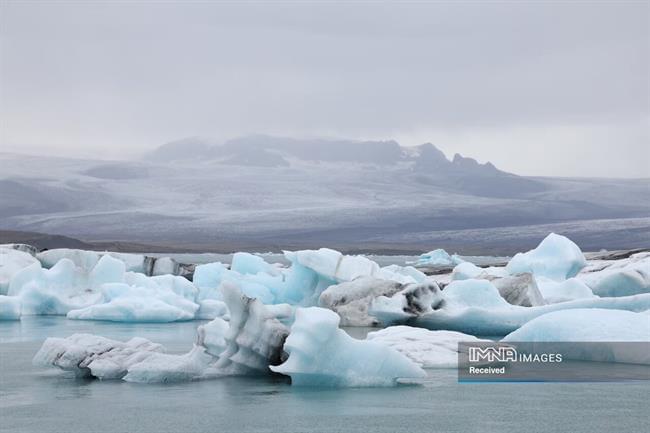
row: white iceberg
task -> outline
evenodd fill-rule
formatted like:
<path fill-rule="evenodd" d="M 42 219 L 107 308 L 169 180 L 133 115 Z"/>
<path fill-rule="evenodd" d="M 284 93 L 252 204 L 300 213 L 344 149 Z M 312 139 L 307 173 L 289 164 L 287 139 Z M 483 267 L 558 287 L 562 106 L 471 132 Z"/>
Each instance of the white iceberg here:
<path fill-rule="evenodd" d="M 543 297 L 547 303 L 555 303 L 568 301 L 577 299 L 594 298 L 596 297 L 588 286 L 583 282 L 577 278 L 570 278 L 564 281 L 556 281 L 543 277 L 537 277 L 536 279 L 538 287 Z"/>
<path fill-rule="evenodd" d="M 492 267 L 482 268 L 470 262 L 464 262 L 455 266 L 452 272 L 451 277 L 452 280 L 460 280 L 492 277 L 490 278 L 506 277 L 509 275 L 508 271 L 503 267 Z"/>
<path fill-rule="evenodd" d="M 472 343 L 488 341 L 463 333 L 451 331 L 434 331 L 408 326 L 393 326 L 381 330 L 369 333 L 367 339 L 390 347 L 398 351 L 423 368 L 456 368 L 458 364 L 458 351 L 460 342 Z"/>
<path fill-rule="evenodd" d="M 192 320 L 199 307 L 199 305 L 180 296 L 167 287 L 159 287 L 155 288 L 132 286 L 122 283 L 103 284 L 101 292 L 102 298 L 101 302 L 83 308 L 70 310 L 67 314 L 67 318 L 82 320 L 97 320 L 127 322 L 168 322 L 188 320 Z"/>
<path fill-rule="evenodd" d="M 424 291 L 411 294 L 409 300 L 399 293 L 390 298 L 384 297 L 377 297 L 371 305 L 370 314 L 376 317 L 385 325 L 409 323 L 416 326 L 434 330 L 451 330 L 476 335 L 488 336 L 505 335 L 517 329 L 534 318 L 553 311 L 593 308 L 625 310 L 638 312 L 650 309 L 650 294 L 613 298 L 591 298 L 531 307 L 525 307 L 508 304 L 501 296 L 493 284 L 486 280 L 464 280 L 451 282 L 439 295 L 433 297 Z M 418 308 L 404 308 L 405 304 L 418 306 Z"/>
<path fill-rule="evenodd" d="M 289 353 L 289 358 L 280 365 L 270 367 L 273 371 L 291 376 L 292 385 L 303 386 L 395 386 L 400 379 L 424 378 L 426 374 L 421 368 L 406 357 L 390 347 L 371 341 L 356 340 L 338 328 L 340 317 L 330 310 L 315 307 L 297 309 L 294 323 L 283 349 Z"/>
<path fill-rule="evenodd" d="M 465 261 L 456 254 L 452 255 L 448 254 L 444 249 L 436 249 L 420 255 L 418 259 L 414 262 L 408 263 L 418 267 L 449 267 L 457 265 Z"/>
<path fill-rule="evenodd" d="M 22 269 L 39 262 L 39 261 L 30 254 L 16 249 L 0 247 L 0 295 L 7 295 L 11 279 L 16 273 Z"/>
<path fill-rule="evenodd" d="M 634 254 L 628 258 L 612 262 L 603 269 L 592 272 L 579 273 L 578 278 L 591 288 L 592 292 L 599 296 L 626 296 L 650 292 L 650 252 L 645 252 Z"/>
<path fill-rule="evenodd" d="M 600 341 L 609 342 L 637 342 L 650 341 L 650 315 L 627 311 L 602 309 L 576 309 L 551 312 L 536 318 L 525 324 L 520 328 L 504 337 L 502 341 L 529 342 L 596 342 Z"/>
<path fill-rule="evenodd" d="M 63 259 L 50 269 L 43 269 L 40 263 L 35 263 L 17 272 L 11 280 L 8 291 L 9 295 L 20 297 L 22 303 L 21 314 L 26 315 L 64 315 L 72 309 L 83 308 L 98 302 L 101 298 L 101 293 L 91 288 L 87 274 L 68 259 Z"/>
<path fill-rule="evenodd" d="M 91 376 L 103 379 L 120 379 L 126 375 L 129 367 L 146 359 L 153 354 L 163 351 L 163 346 L 142 338 L 136 337 L 126 342 L 117 341 L 89 334 L 75 334 L 66 338 L 47 338 L 33 360 L 34 365 L 45 367 L 57 367 L 64 370 L 74 372 L 76 376 L 84 377 Z"/>
<path fill-rule="evenodd" d="M 21 303 L 20 298 L 14 296 L 10 296 L 0 295 L 0 320 L 20 320 L 21 314 Z"/>
<path fill-rule="evenodd" d="M 587 346 L 583 344 L 577 344 L 573 346 L 559 345 L 564 357 L 568 359 L 604 362 L 615 362 L 650 365 L 650 315 L 626 311 L 591 309 L 576 309 L 548 313 L 528 322 L 519 329 L 503 338 L 502 342 L 523 342 L 542 343 L 545 351 L 553 350 L 552 343 L 563 342 L 595 342 L 599 344 Z M 535 344 L 523 345 L 531 350 L 535 352 Z M 647 344 L 619 344 L 631 342 Z"/>
<path fill-rule="evenodd" d="M 587 262 L 582 252 L 578 246 L 569 239 L 563 236 L 551 233 L 534 249 L 524 253 L 518 253 L 507 263 L 506 270 L 511 274 L 515 274 L 528 272 L 538 276 L 545 277 L 557 281 L 561 281 L 576 276 L 580 270 L 586 266 Z"/>

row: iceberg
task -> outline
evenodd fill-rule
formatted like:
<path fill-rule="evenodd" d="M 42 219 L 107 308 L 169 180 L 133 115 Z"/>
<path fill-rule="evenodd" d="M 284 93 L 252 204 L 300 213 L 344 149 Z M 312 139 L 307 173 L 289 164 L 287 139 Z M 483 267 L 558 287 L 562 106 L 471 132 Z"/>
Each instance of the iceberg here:
<path fill-rule="evenodd" d="M 0 295 L 0 321 L 5 320 L 20 320 L 21 314 L 21 303 L 20 298 L 14 296 L 10 296 Z"/>
<path fill-rule="evenodd" d="M 45 269 L 37 262 L 22 269 L 13 276 L 9 285 L 9 295 L 19 297 L 22 315 L 66 315 L 71 319 L 120 321 L 132 321 L 137 322 L 148 321 L 163 322 L 194 319 L 196 313 L 200 306 L 196 301 L 198 290 L 192 283 L 183 277 L 172 275 L 165 275 L 149 277 L 144 274 L 126 271 L 127 267 L 124 262 L 107 254 L 101 257 L 89 272 L 75 265 L 71 259 L 63 258 L 49 269 Z M 207 313 L 205 309 L 202 313 L 216 317 L 224 315 L 215 310 Z M 212 308 L 220 308 L 216 304 Z"/>
<path fill-rule="evenodd" d="M 497 289 L 500 295 L 509 303 L 513 305 L 518 305 L 528 307 L 533 306 L 544 305 L 547 301 L 541 292 L 536 280 L 531 273 L 524 273 L 498 278 L 488 276 L 485 278 L 493 284 Z"/>
<path fill-rule="evenodd" d="M 330 286 L 322 292 L 319 298 L 319 306 L 335 311 L 341 318 L 341 326 L 375 326 L 379 324 L 378 320 L 368 314 L 368 309 L 372 300 L 378 296 L 391 296 L 404 288 L 404 284 L 395 281 L 379 279 L 369 276 L 358 278 L 352 281 L 338 284 Z"/>
<path fill-rule="evenodd" d="M 437 249 L 420 255 L 418 259 L 414 262 L 408 263 L 418 267 L 452 267 L 465 261 L 457 255 L 450 255 L 443 249 Z"/>
<path fill-rule="evenodd" d="M 294 322 L 283 349 L 290 354 L 288 358 L 283 364 L 270 367 L 272 371 L 290 376 L 292 385 L 301 386 L 349 386 L 353 387 L 372 386 L 393 386 L 399 383 L 399 379 L 414 379 L 426 377 L 426 373 L 416 364 L 392 348 L 373 341 L 355 340 L 338 327 L 340 319 L 337 314 L 329 310 L 317 307 L 297 308 Z"/>
<path fill-rule="evenodd" d="M 20 297 L 22 305 L 21 314 L 34 315 L 64 315 L 72 309 L 83 308 L 98 302 L 101 298 L 101 294 L 97 291 L 90 288 L 88 275 L 79 268 L 69 259 L 62 259 L 49 269 L 42 268 L 40 263 L 35 263 L 20 270 L 13 276 L 9 285 L 8 295 Z"/>
<path fill-rule="evenodd" d="M 453 282 L 433 298 L 424 292 L 411 294 L 411 303 L 420 305 L 422 308 L 412 309 L 404 308 L 405 298 L 400 292 L 390 298 L 380 296 L 371 303 L 370 314 L 378 318 L 383 324 L 388 325 L 408 323 L 416 326 L 434 330 L 449 330 L 484 336 L 505 335 L 517 329 L 537 317 L 554 311 L 593 308 L 624 310 L 639 312 L 650 309 L 650 294 L 645 294 L 614 298 L 590 298 L 540 306 L 526 307 L 511 305 L 504 300 L 492 283 L 486 280 L 464 280 Z"/>
<path fill-rule="evenodd" d="M 293 321 L 293 309 L 287 305 L 266 306 L 258 300 L 246 297 L 234 284 L 226 283 L 223 287 L 224 298 L 231 315 L 230 323 L 218 318 L 198 328 L 196 343 L 190 352 L 179 355 L 165 353 L 162 346 L 137 337 L 125 343 L 87 334 L 76 334 L 66 339 L 58 338 L 48 338 L 34 358 L 34 364 L 42 366 L 52 366 L 71 371 L 80 376 L 91 376 L 106 379 L 122 379 L 133 382 L 165 382 L 204 379 L 229 375 L 255 375 L 272 373 L 269 366 L 279 364 L 287 358 L 282 349 L 290 329 L 284 323 Z"/>
<path fill-rule="evenodd" d="M 490 341 L 480 339 L 474 336 L 454 331 L 432 331 L 421 328 L 406 326 L 393 326 L 381 330 L 369 333 L 367 339 L 390 347 L 398 351 L 423 368 L 456 368 L 458 364 L 458 351 L 460 341 L 468 343 Z"/>
<path fill-rule="evenodd" d="M 224 282 L 236 283 L 245 295 L 256 298 L 267 304 L 281 304 L 285 303 L 302 306 L 318 306 L 320 294 L 330 286 L 350 282 L 362 277 L 372 277 L 376 279 L 389 280 L 405 284 L 425 281 L 426 277 L 423 273 L 410 266 L 404 267 L 393 265 L 382 268 L 374 262 L 362 256 L 346 256 L 335 250 L 323 248 L 319 250 L 284 251 L 285 256 L 291 263 L 290 267 L 282 268 L 265 262 L 261 257 L 246 253 L 235 253 L 231 269 L 221 263 L 214 263 L 197 266 L 194 272 L 194 284 L 199 289 L 198 300 L 211 299 L 221 300 L 219 285 Z"/>
<path fill-rule="evenodd" d="M 578 278 L 588 286 L 589 286 L 594 294 L 600 296 L 626 296 L 644 293 L 650 293 L 650 252 L 636 253 L 627 259 L 619 260 L 609 264 L 603 269 L 597 271 L 579 274 Z"/>
<path fill-rule="evenodd" d="M 615 362 L 650 365 L 650 315 L 626 311 L 593 309 L 575 309 L 548 313 L 528 322 L 519 329 L 509 334 L 503 338 L 502 342 L 542 342 L 546 343 L 563 342 L 600 342 L 595 348 L 591 346 L 589 351 L 580 345 L 568 348 L 563 346 L 564 357 L 568 359 L 605 362 Z M 619 342 L 641 342 L 649 344 L 635 345 L 620 345 Z M 549 350 L 548 343 L 543 349 Z"/>
<path fill-rule="evenodd" d="M 463 262 L 454 267 L 451 277 L 452 280 L 460 280 L 480 278 L 496 278 L 509 276 L 508 271 L 502 267 L 492 267 L 482 268 L 470 262 Z"/>
<path fill-rule="evenodd" d="M 70 310 L 67 314 L 67 318 L 81 320 L 97 320 L 127 322 L 168 322 L 188 320 L 192 320 L 199 307 L 199 305 L 180 296 L 166 287 L 153 288 L 132 286 L 122 283 L 112 283 L 102 285 L 102 301 L 83 308 Z"/>
<path fill-rule="evenodd" d="M 525 324 L 520 328 L 504 337 L 502 341 L 529 342 L 596 342 L 600 341 L 611 342 L 650 342 L 650 315 L 627 311 L 600 309 L 576 309 L 551 312 L 536 318 Z"/>
<path fill-rule="evenodd" d="M 0 295 L 7 295 L 11 278 L 20 270 L 34 264 L 39 261 L 30 254 L 13 248 L 8 248 L 0 247 Z"/>
<path fill-rule="evenodd" d="M 377 318 L 383 325 L 390 325 L 396 323 L 403 323 L 411 319 L 416 318 L 439 308 L 442 303 L 443 296 L 438 284 L 432 281 L 431 282 L 420 284 L 412 284 L 392 296 L 378 296 L 372 300 L 368 311 L 369 315 Z"/>
<path fill-rule="evenodd" d="M 524 253 L 518 253 L 507 263 L 506 270 L 511 274 L 515 274 L 528 272 L 538 276 L 546 277 L 552 280 L 561 281 L 576 276 L 580 270 L 586 266 L 587 262 L 582 252 L 578 246 L 566 237 L 551 233 L 534 249 Z"/>
<path fill-rule="evenodd" d="M 555 303 L 568 301 L 576 299 L 591 298 L 595 298 L 596 296 L 586 284 L 577 278 L 572 278 L 559 282 L 543 277 L 537 277 L 536 280 L 540 291 L 544 299 L 549 303 Z"/>
<path fill-rule="evenodd" d="M 136 337 L 126 342 L 117 341 L 89 334 L 75 334 L 66 338 L 47 338 L 33 359 L 33 365 L 44 367 L 57 367 L 63 370 L 72 372 L 79 377 L 87 377 L 91 376 L 103 379 L 119 379 L 124 377 L 131 366 L 146 359 L 150 356 L 163 350 L 162 346 L 142 338 Z"/>

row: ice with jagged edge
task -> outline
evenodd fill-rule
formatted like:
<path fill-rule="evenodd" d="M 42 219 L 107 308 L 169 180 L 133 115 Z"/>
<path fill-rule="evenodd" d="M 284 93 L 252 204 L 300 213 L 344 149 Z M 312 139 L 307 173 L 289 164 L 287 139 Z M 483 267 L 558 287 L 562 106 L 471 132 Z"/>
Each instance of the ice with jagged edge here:
<path fill-rule="evenodd" d="M 644 294 L 624 297 L 604 298 L 597 297 L 532 307 L 524 307 L 509 304 L 499 293 L 492 283 L 486 280 L 471 279 L 451 282 L 442 292 L 432 287 L 425 291 L 421 285 L 417 290 L 399 292 L 391 297 L 379 297 L 374 300 L 370 309 L 370 314 L 378 318 L 385 325 L 408 323 L 434 330 L 452 330 L 477 335 L 506 335 L 537 317 L 554 311 L 593 308 L 626 310 L 638 312 L 650 309 L 650 294 Z"/>
<path fill-rule="evenodd" d="M 286 358 L 281 350 L 290 329 L 283 323 L 292 321 L 292 308 L 287 305 L 266 306 L 259 301 L 242 295 L 236 286 L 227 283 L 223 288 L 224 297 L 231 315 L 230 323 L 218 318 L 198 328 L 196 343 L 191 351 L 183 355 L 166 354 L 163 347 L 139 338 L 123 343 L 88 334 L 76 334 L 67 338 L 48 338 L 34 358 L 34 364 L 41 366 L 51 366 L 74 371 L 78 374 L 107 379 L 122 379 L 135 382 L 165 382 L 201 379 L 229 375 L 269 374 L 269 365 L 279 364 Z"/>
<path fill-rule="evenodd" d="M 317 307 L 297 308 L 294 324 L 284 346 L 285 351 L 289 353 L 289 358 L 280 365 L 270 367 L 273 371 L 291 376 L 292 385 L 303 386 L 332 386 L 336 387 L 393 386 L 401 379 L 417 379 L 425 377 L 426 373 L 416 364 L 403 355 L 388 346 L 369 340 L 355 340 L 338 327 L 340 318 L 337 314 L 329 310 Z"/>
<path fill-rule="evenodd" d="M 436 249 L 420 255 L 416 261 L 412 262 L 408 262 L 408 264 L 418 267 L 445 267 L 454 266 L 464 262 L 464 260 L 459 256 L 455 254 L 451 255 L 443 249 Z"/>
<path fill-rule="evenodd" d="M 219 299 L 219 285 L 226 281 L 235 283 L 240 286 L 245 295 L 259 299 L 266 304 L 286 303 L 302 306 L 318 306 L 320 294 L 329 287 L 334 285 L 353 281 L 359 278 L 369 277 L 406 284 L 425 280 L 426 276 L 421 272 L 410 266 L 403 267 L 395 265 L 381 267 L 373 261 L 363 256 L 349 256 L 327 248 L 317 250 L 285 251 L 285 256 L 291 264 L 288 268 L 280 268 L 266 262 L 256 255 L 241 252 L 234 255 L 230 270 L 226 265 L 219 263 L 212 263 L 197 266 L 194 273 L 194 282 L 201 292 L 199 296 Z"/>

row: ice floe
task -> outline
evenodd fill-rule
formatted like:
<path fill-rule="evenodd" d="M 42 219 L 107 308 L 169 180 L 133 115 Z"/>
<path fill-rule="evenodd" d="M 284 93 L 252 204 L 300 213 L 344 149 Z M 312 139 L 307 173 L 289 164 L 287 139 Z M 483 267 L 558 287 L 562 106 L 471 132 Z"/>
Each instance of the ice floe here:
<path fill-rule="evenodd" d="M 450 255 L 443 249 L 437 249 L 420 255 L 417 261 L 409 263 L 417 267 L 448 267 L 457 265 L 465 261 L 456 254 Z"/>
<path fill-rule="evenodd" d="M 423 378 L 427 374 L 416 364 L 394 349 L 376 342 L 354 339 L 338 327 L 340 319 L 336 313 L 326 309 L 315 307 L 298 309 L 289 335 L 283 349 L 289 353 L 289 358 L 280 365 L 270 367 L 273 371 L 291 376 L 292 385 L 303 386 L 395 386 L 399 379 Z"/>
<path fill-rule="evenodd" d="M 463 280 L 453 282 L 435 296 L 423 291 L 414 293 L 408 298 L 401 293 L 389 297 L 377 297 L 371 305 L 370 314 L 376 317 L 385 325 L 408 323 L 421 327 L 434 330 L 451 330 L 483 336 L 505 335 L 515 330 L 534 318 L 553 311 L 586 308 L 617 309 L 638 312 L 650 309 L 650 294 L 645 294 L 625 297 L 576 299 L 572 301 L 532 307 L 515 306 L 506 302 L 492 283 L 486 280 Z M 416 305 L 417 308 L 406 307 Z"/>
<path fill-rule="evenodd" d="M 394 326 L 369 333 L 366 339 L 391 347 L 404 355 L 423 368 L 455 368 L 458 364 L 458 358 L 459 342 L 465 342 L 469 343 L 487 341 L 468 334 L 451 331 L 434 331 L 408 326 Z"/>
<path fill-rule="evenodd" d="M 586 266 L 587 262 L 582 252 L 578 246 L 569 239 L 563 236 L 551 233 L 534 249 L 524 253 L 518 253 L 507 263 L 506 270 L 511 274 L 528 272 L 538 276 L 542 276 L 553 280 L 560 281 L 576 276 L 580 270 Z"/>

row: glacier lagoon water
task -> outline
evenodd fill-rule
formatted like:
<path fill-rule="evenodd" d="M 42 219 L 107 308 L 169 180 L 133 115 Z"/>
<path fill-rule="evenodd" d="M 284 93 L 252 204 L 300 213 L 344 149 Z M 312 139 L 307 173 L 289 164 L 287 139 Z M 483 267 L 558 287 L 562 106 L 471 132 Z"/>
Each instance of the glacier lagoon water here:
<path fill-rule="evenodd" d="M 650 420 L 647 401 L 650 394 L 650 382 L 612 383 L 458 384 L 455 370 L 430 370 L 423 386 L 363 389 L 303 389 L 289 386 L 286 380 L 269 378 L 226 378 L 209 381 L 151 385 L 109 381 L 74 379 L 59 371 L 39 369 L 31 365 L 31 359 L 47 336 L 64 337 L 76 332 L 86 332 L 124 340 L 138 335 L 163 344 L 173 351 L 183 352 L 190 348 L 198 322 L 163 324 L 133 324 L 75 321 L 57 317 L 25 317 L 21 322 L 0 322 L 0 432 L 66 433 L 133 432 L 345 432 L 500 432 L 586 432 L 603 431 L 634 432 L 645 431 Z M 365 330 L 355 329 L 352 336 L 362 337 Z"/>

